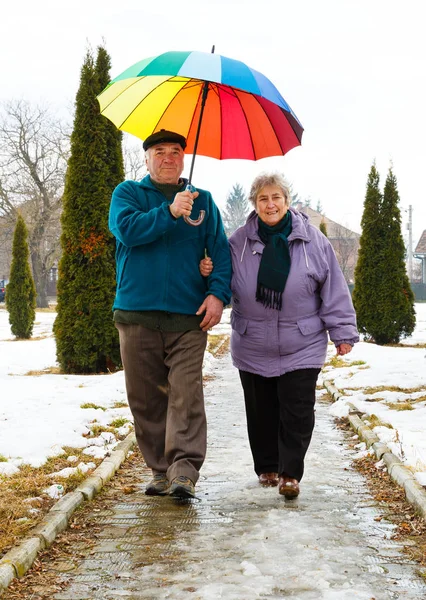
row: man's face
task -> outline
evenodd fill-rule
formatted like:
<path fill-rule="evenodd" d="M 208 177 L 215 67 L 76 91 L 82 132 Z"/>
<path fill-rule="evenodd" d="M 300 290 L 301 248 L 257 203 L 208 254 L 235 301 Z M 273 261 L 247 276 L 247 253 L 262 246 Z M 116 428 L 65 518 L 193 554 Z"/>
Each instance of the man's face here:
<path fill-rule="evenodd" d="M 177 184 L 184 167 L 184 152 L 181 146 L 175 143 L 162 143 L 151 147 L 147 150 L 145 155 L 147 168 L 153 180 L 159 183 Z"/>

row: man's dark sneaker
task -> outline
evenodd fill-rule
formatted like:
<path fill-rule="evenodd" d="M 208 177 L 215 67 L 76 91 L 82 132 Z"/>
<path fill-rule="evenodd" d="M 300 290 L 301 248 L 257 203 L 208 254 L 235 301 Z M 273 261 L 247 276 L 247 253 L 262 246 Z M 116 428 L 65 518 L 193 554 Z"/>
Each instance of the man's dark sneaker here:
<path fill-rule="evenodd" d="M 149 483 L 145 490 L 145 495 L 163 495 L 167 494 L 168 490 L 169 484 L 167 477 L 165 473 L 157 473 Z"/>
<path fill-rule="evenodd" d="M 169 495 L 180 498 L 191 498 L 195 497 L 195 487 L 193 482 L 188 478 L 184 476 L 180 476 L 173 479 L 170 486 L 169 491 Z"/>

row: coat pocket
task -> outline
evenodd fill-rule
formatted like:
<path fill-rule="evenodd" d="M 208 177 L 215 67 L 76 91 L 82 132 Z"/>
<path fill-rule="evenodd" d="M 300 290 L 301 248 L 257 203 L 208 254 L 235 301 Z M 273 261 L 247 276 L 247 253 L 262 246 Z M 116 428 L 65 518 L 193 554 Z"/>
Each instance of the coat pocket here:
<path fill-rule="evenodd" d="M 300 331 L 304 336 L 310 335 L 316 333 L 325 329 L 324 324 L 321 319 L 318 315 L 313 315 L 311 316 L 305 317 L 301 319 L 297 320 L 297 324 Z"/>
<path fill-rule="evenodd" d="M 230 318 L 232 330 L 233 329 L 234 330 L 241 335 L 244 335 L 246 332 L 248 323 L 248 319 L 246 319 L 236 314 L 234 310 L 231 313 L 231 320 Z"/>

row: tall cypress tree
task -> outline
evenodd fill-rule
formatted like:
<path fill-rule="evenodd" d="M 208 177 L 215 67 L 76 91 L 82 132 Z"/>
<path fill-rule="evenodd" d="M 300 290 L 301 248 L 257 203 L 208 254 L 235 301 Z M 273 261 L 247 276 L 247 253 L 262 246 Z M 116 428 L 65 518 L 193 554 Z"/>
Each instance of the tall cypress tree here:
<path fill-rule="evenodd" d="M 226 204 L 226 208 L 223 213 L 223 220 L 225 231 L 228 236 L 232 234 L 236 229 L 244 224 L 249 211 L 249 206 L 247 198 L 241 185 L 236 183 L 227 197 Z"/>
<path fill-rule="evenodd" d="M 413 332 L 415 325 L 414 294 L 411 289 L 405 265 L 405 251 L 401 228 L 401 217 L 398 205 L 399 197 L 396 178 L 390 168 L 386 181 L 383 197 L 379 190 L 379 176 L 374 164 L 369 176 L 362 220 L 362 230 L 358 260 L 355 271 L 355 286 L 353 294 L 353 300 L 357 316 L 358 328 L 366 337 L 380 345 L 399 342 L 400 338 L 408 336 Z"/>
<path fill-rule="evenodd" d="M 108 172 L 106 183 L 112 194 L 112 192 L 118 184 L 124 180 L 124 163 L 122 147 L 122 133 L 109 119 L 101 116 L 101 122 L 103 125 L 106 146 L 105 167 Z M 97 94 L 101 93 L 110 81 L 110 76 L 111 60 L 105 48 L 103 47 L 98 47 L 95 69 L 98 77 L 99 86 Z"/>
<path fill-rule="evenodd" d="M 124 180 L 124 162 L 122 146 L 123 133 L 106 117 L 100 116 L 101 125 L 103 126 L 103 133 L 106 144 L 106 154 L 104 160 L 106 179 L 107 196 L 105 199 L 105 210 L 104 217 L 108 217 L 109 209 L 112 193 L 117 185 Z M 110 79 L 111 59 L 104 47 L 99 46 L 97 52 L 97 56 L 95 68 L 97 75 L 99 88 L 96 93 L 100 94 L 109 83 Z M 111 294 L 110 305 L 110 311 L 114 300 L 115 290 L 116 270 L 115 259 L 116 241 L 114 236 L 110 233 L 107 220 L 104 224 L 110 248 L 108 253 L 111 284 L 110 290 Z M 112 350 L 111 354 L 116 365 L 118 365 L 120 361 L 119 337 L 118 332 L 113 322 L 111 312 L 111 318 L 105 323 L 105 327 L 109 327 L 112 338 Z"/>
<path fill-rule="evenodd" d="M 31 337 L 35 318 L 36 296 L 36 290 L 29 263 L 29 251 L 27 239 L 28 235 L 27 228 L 24 220 L 20 214 L 18 216 L 14 234 L 12 252 L 12 261 L 10 275 L 10 280 L 6 289 L 6 307 L 9 313 L 9 321 L 13 335 L 19 339 L 28 339 Z"/>
<path fill-rule="evenodd" d="M 116 336 L 112 323 L 111 309 L 114 295 L 113 245 L 108 227 L 108 211 L 111 194 L 111 170 L 106 159 L 108 155 L 104 119 L 100 114 L 96 97 L 101 88 L 92 54 L 88 50 L 82 67 L 79 89 L 76 96 L 76 110 L 71 138 L 71 154 L 68 164 L 63 201 L 61 246 L 62 255 L 59 266 L 57 317 L 54 326 L 58 361 L 63 371 L 69 373 L 93 373 L 114 370 L 120 362 Z"/>
<path fill-rule="evenodd" d="M 357 316 L 358 330 L 368 338 L 375 338 L 377 318 L 380 310 L 381 294 L 381 278 L 383 274 L 383 238 L 381 220 L 382 195 L 379 188 L 380 177 L 374 162 L 368 177 L 364 207 L 361 223 L 362 229 L 357 264 L 355 268 L 355 284 L 353 294 L 353 301 Z"/>
<path fill-rule="evenodd" d="M 405 263 L 405 247 L 401 229 L 401 215 L 399 207 L 399 195 L 397 187 L 397 181 L 392 169 L 390 168 L 386 180 L 381 211 L 381 216 L 383 236 L 383 268 L 380 285 L 381 289 L 380 308 L 377 315 L 374 338 L 377 344 L 398 343 L 401 337 L 408 337 L 414 330 L 416 322 L 414 304 L 414 295 L 409 281 Z"/>

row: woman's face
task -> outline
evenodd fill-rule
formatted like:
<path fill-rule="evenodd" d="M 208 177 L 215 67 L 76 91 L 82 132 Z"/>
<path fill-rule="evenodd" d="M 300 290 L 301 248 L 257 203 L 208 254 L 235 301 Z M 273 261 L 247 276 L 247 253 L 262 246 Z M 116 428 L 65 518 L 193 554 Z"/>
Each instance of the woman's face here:
<path fill-rule="evenodd" d="M 267 185 L 260 190 L 256 199 L 256 211 L 260 219 L 269 226 L 276 225 L 286 214 L 288 210 L 285 197 L 281 188 L 275 185 Z"/>

